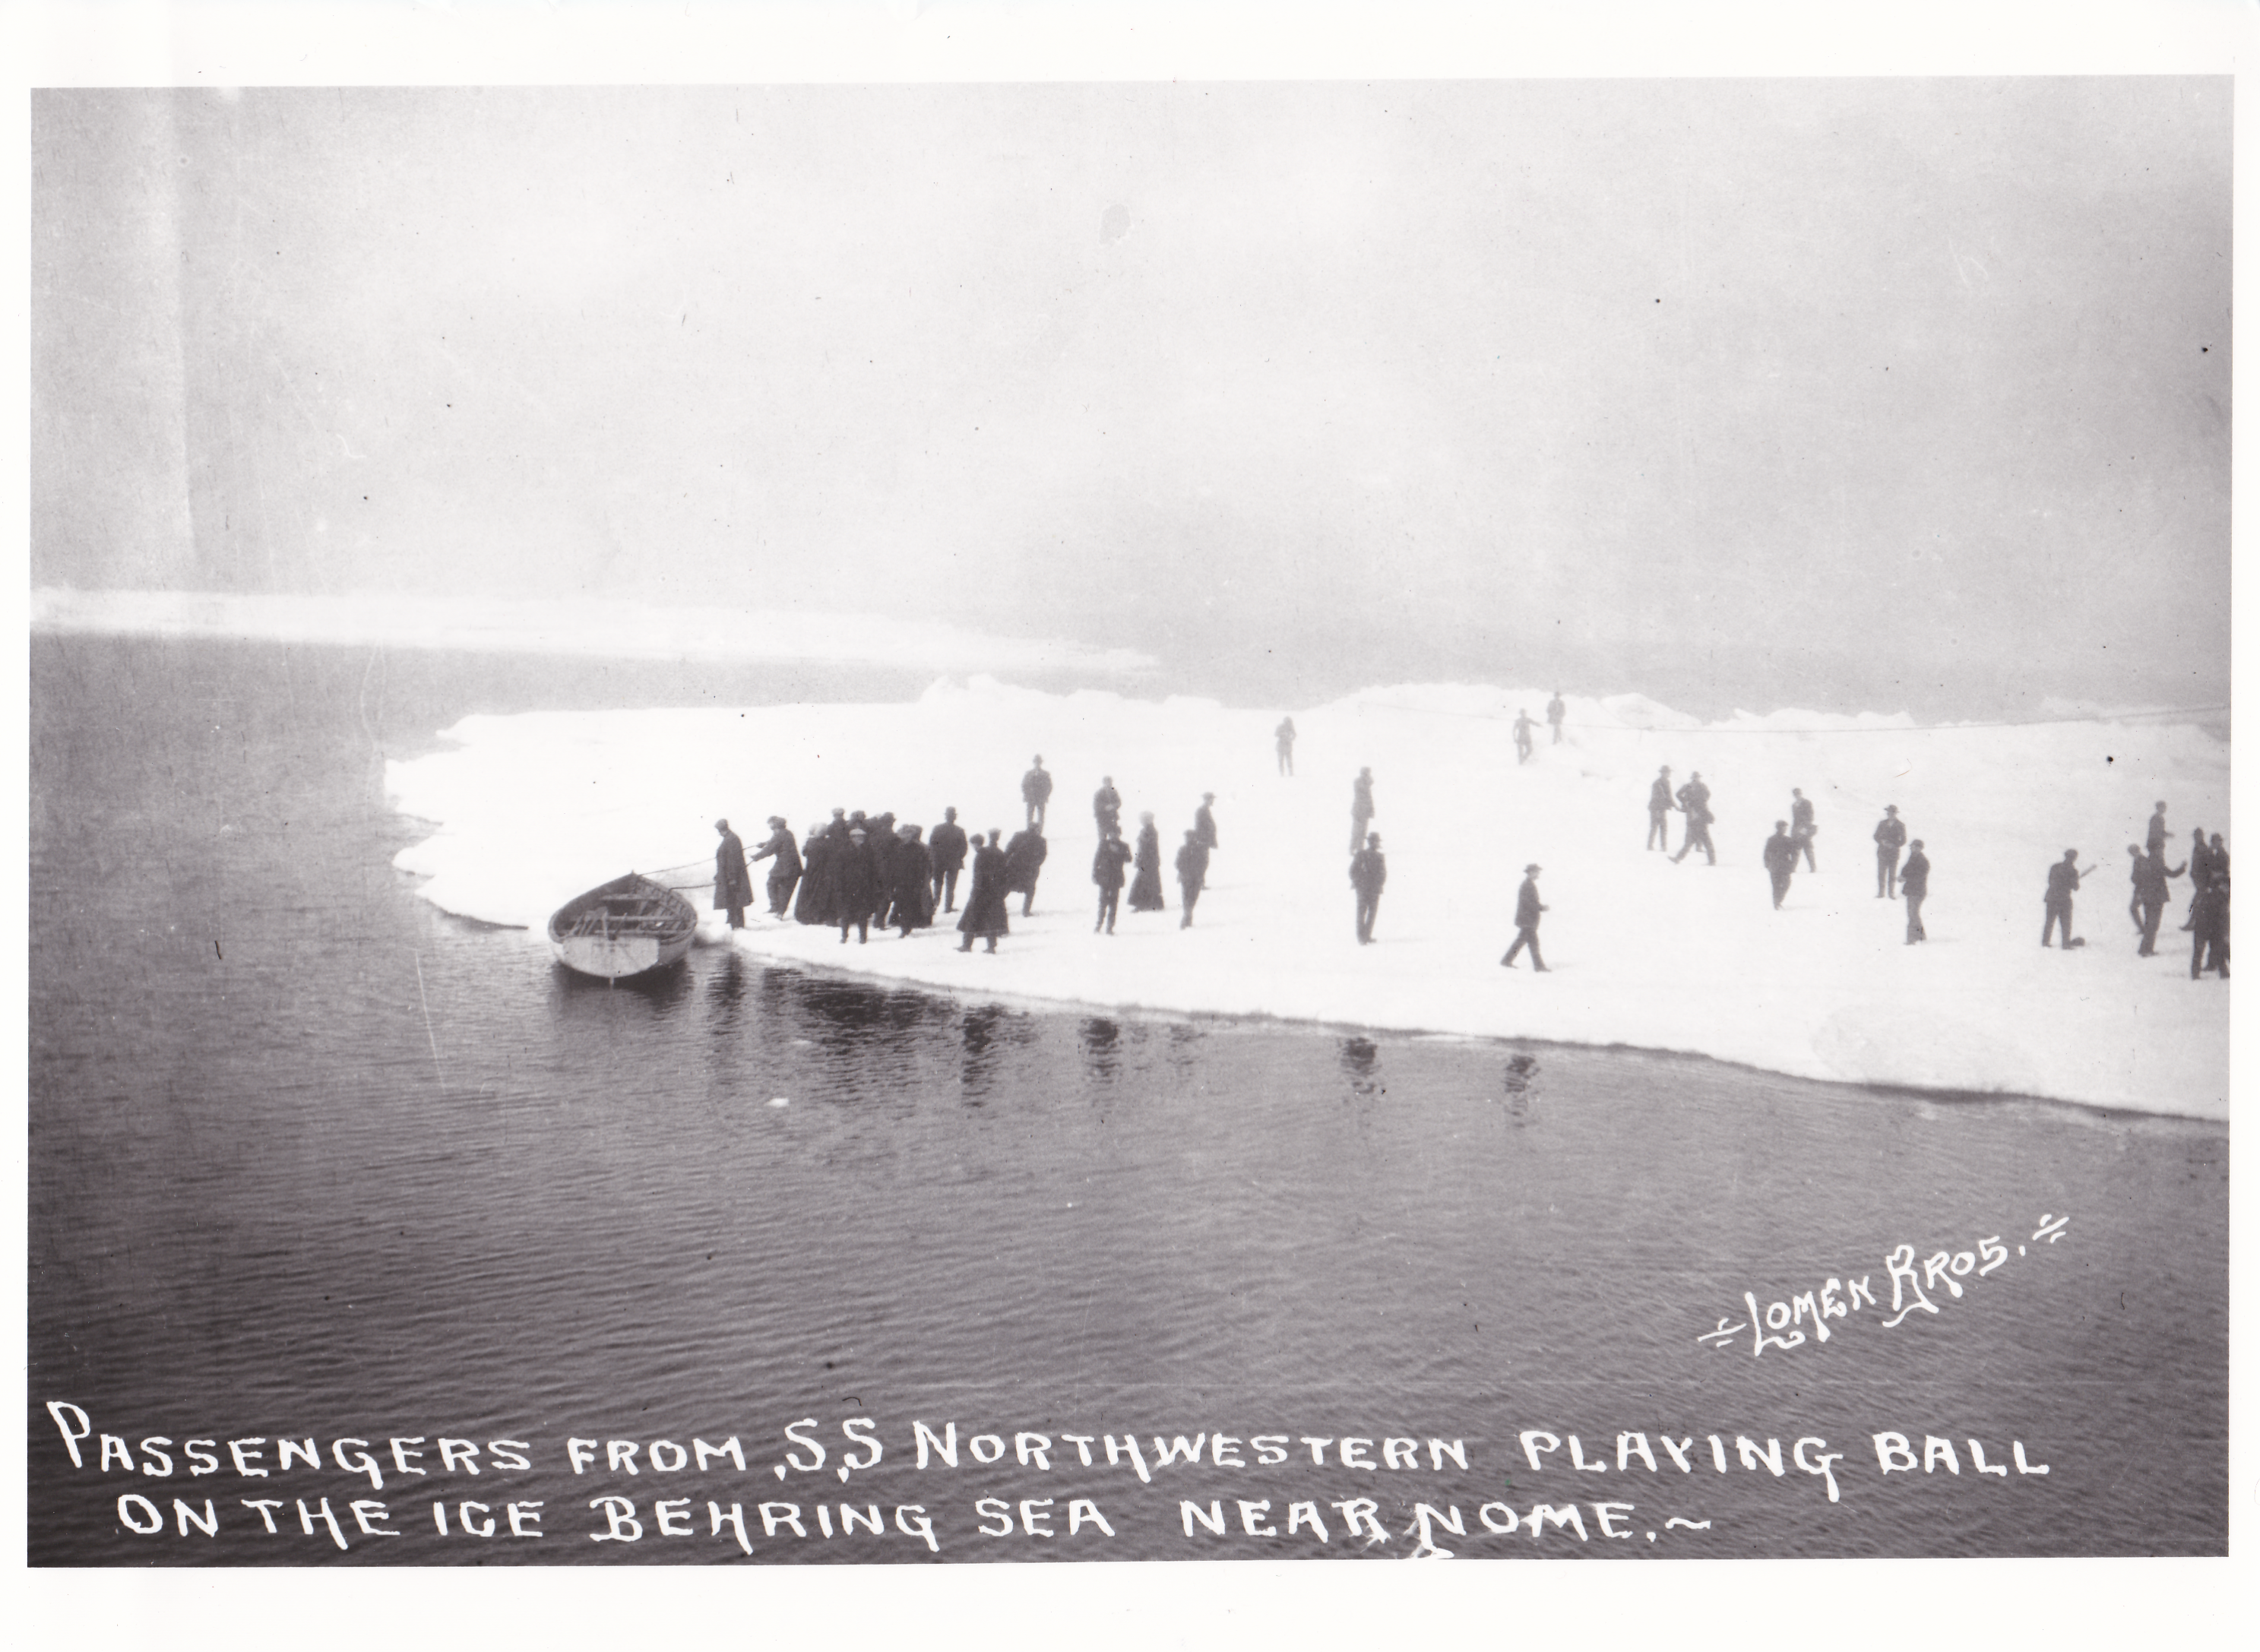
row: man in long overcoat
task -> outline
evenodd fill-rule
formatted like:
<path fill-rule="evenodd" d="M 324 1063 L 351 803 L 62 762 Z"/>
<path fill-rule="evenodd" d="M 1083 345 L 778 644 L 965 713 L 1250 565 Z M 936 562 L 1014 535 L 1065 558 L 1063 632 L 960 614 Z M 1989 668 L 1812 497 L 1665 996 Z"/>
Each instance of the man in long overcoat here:
<path fill-rule="evenodd" d="M 1358 943 L 1370 944 L 1377 912 L 1377 904 L 1385 883 L 1386 866 L 1378 833 L 1369 833 L 1364 845 L 1353 858 L 1348 875 L 1357 895 L 1356 920 Z"/>
<path fill-rule="evenodd" d="M 1209 853 L 1196 830 L 1188 828 L 1184 843 L 1176 853 L 1175 862 L 1181 892 L 1182 912 L 1181 927 L 1191 927 L 1195 905 L 1204 888 Z"/>
<path fill-rule="evenodd" d="M 1921 920 L 1920 910 L 1927 891 L 1927 876 L 1932 866 L 1925 855 L 1923 840 L 1915 839 L 1910 845 L 1907 858 L 1899 873 L 1899 888 L 1906 901 L 1907 914 L 1906 945 L 1927 940 L 1927 933 Z"/>
<path fill-rule="evenodd" d="M 2140 956 L 2154 956 L 2156 938 L 2170 897 L 2169 880 L 2183 874 L 2186 868 L 2169 868 L 2159 851 L 2146 852 L 2139 845 L 2128 845 L 2131 861 L 2130 881 L 2132 887 L 2130 914 L 2142 936 L 2137 950 Z"/>
<path fill-rule="evenodd" d="M 1519 890 L 1515 921 L 1517 927 L 1516 938 L 1500 962 L 1504 967 L 1513 968 L 1517 955 L 1527 946 L 1535 972 L 1548 971 L 1540 949 L 1538 933 L 1541 913 L 1548 909 L 1541 900 L 1535 880 L 1541 869 L 1535 862 L 1526 867 L 1526 876 Z"/>
<path fill-rule="evenodd" d="M 970 840 L 973 852 L 969 899 L 957 926 L 964 939 L 958 950 L 969 953 L 976 937 L 985 939 L 987 952 L 995 953 L 997 938 L 1009 933 L 1005 851 L 996 846 L 1002 832 L 993 832 L 986 840 L 977 833 Z"/>
<path fill-rule="evenodd" d="M 743 927 L 745 909 L 752 901 L 752 887 L 741 840 L 730 827 L 726 819 L 719 819 L 714 825 L 720 838 L 717 851 L 713 909 L 727 911 L 729 927 L 734 930 Z"/>
<path fill-rule="evenodd" d="M 1023 917 L 1030 915 L 1041 869 L 1048 855 L 1048 842 L 1041 831 L 1032 828 L 1017 833 L 1005 848 L 1006 889 L 1023 895 Z"/>
<path fill-rule="evenodd" d="M 901 826 L 890 869 L 893 883 L 889 918 L 906 939 L 914 928 L 924 927 L 932 921 L 933 862 L 929 847 L 920 840 L 922 829 L 912 823 Z"/>
<path fill-rule="evenodd" d="M 1166 901 L 1160 878 L 1158 831 L 1152 812 L 1141 813 L 1141 823 L 1134 855 L 1135 876 L 1129 890 L 1128 900 L 1132 912 L 1154 912 L 1165 910 Z"/>
<path fill-rule="evenodd" d="M 1800 855 L 1797 842 L 1790 834 L 1786 820 L 1777 820 L 1775 833 L 1764 842 L 1763 861 L 1771 881 L 1774 909 L 1779 910 L 1791 885 L 1792 877 Z"/>
<path fill-rule="evenodd" d="M 932 860 L 933 906 L 943 913 L 955 911 L 955 897 L 959 874 L 963 868 L 968 848 L 967 834 L 957 823 L 957 812 L 954 806 L 945 808 L 945 821 L 935 826 L 926 836 Z"/>
<path fill-rule="evenodd" d="M 1026 812 L 1026 826 L 1041 831 L 1044 823 L 1048 804 L 1054 783 L 1052 775 L 1044 769 L 1041 754 L 1033 757 L 1032 769 L 1024 775 L 1021 788 Z"/>
<path fill-rule="evenodd" d="M 858 932 L 859 944 L 867 943 L 870 919 L 879 899 L 876 866 L 869 847 L 867 828 L 857 826 L 850 829 L 847 848 L 840 851 L 833 881 L 841 943 L 846 944 L 851 926 Z"/>
<path fill-rule="evenodd" d="M 1122 800 L 1110 776 L 1104 776 L 1102 785 L 1093 796 L 1093 810 L 1095 823 L 1103 840 L 1109 828 L 1119 830 Z"/>
<path fill-rule="evenodd" d="M 1896 894 L 1899 857 L 1907 839 L 1906 826 L 1899 818 L 1896 805 L 1887 805 L 1884 819 L 1878 822 L 1872 835 L 1877 847 L 1877 898 L 1885 898 Z"/>

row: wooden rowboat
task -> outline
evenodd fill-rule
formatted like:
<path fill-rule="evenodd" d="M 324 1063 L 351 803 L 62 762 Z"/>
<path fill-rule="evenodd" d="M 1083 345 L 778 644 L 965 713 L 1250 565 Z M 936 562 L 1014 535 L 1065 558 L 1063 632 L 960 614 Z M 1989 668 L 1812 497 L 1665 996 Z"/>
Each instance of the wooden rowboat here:
<path fill-rule="evenodd" d="M 638 874 L 631 873 L 583 893 L 559 909 L 550 920 L 548 932 L 555 958 L 576 971 L 606 980 L 626 979 L 677 962 L 689 951 L 697 930 L 697 912 L 681 894 Z"/>

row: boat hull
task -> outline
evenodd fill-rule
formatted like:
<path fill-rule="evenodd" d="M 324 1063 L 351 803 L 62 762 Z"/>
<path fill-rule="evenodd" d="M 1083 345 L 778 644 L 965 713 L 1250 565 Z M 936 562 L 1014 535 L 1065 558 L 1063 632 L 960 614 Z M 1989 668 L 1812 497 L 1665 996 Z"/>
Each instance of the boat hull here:
<path fill-rule="evenodd" d="M 577 972 L 609 982 L 640 976 L 678 962 L 690 949 L 696 936 L 697 912 L 680 894 L 633 873 L 592 889 L 566 904 L 550 919 L 548 935 L 555 959 Z"/>
<path fill-rule="evenodd" d="M 686 955 L 693 942 L 690 935 L 666 943 L 649 936 L 611 937 L 578 936 L 552 942 L 553 954 L 559 962 L 582 974 L 610 980 L 624 979 L 672 964 Z"/>

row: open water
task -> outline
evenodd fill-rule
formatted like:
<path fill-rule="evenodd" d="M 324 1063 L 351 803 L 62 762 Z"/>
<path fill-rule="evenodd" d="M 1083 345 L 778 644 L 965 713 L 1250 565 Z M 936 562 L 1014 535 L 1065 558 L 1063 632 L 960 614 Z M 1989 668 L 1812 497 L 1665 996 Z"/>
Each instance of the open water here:
<path fill-rule="evenodd" d="M 526 935 L 447 919 L 390 864 L 418 828 L 385 808 L 381 768 L 470 710 L 897 695 L 919 686 L 859 675 L 735 676 L 318 649 L 36 638 L 32 654 L 28 1551 L 34 1564 L 640 1563 L 1405 1555 L 1427 1504 L 1435 1545 L 1467 1557 L 2223 1553 L 2226 1545 L 2227 1129 L 2024 1101 L 1882 1094 L 1639 1052 L 1448 1041 L 956 1000 L 703 949 L 652 982 L 610 989 L 566 975 Z M 1878 1297 L 1757 1353 L 1746 1302 L 1845 1301 L 1859 1278 Z M 1897 1326 L 1886 1256 L 1902 1243 L 1947 1269 Z M 1884 1474 L 1877 1434 L 1906 1435 L 1913 1469 Z M 75 1468 L 48 1401 L 89 1427 Z"/>

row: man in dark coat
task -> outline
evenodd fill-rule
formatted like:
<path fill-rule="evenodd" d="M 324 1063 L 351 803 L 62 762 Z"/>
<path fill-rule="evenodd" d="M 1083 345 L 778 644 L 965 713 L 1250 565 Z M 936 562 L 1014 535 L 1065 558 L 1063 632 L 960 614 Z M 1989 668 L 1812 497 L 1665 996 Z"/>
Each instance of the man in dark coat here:
<path fill-rule="evenodd" d="M 1526 867 L 1526 876 L 1519 890 L 1515 919 L 1517 936 L 1500 962 L 1504 967 L 1514 968 L 1516 956 L 1527 946 L 1536 972 L 1547 972 L 1539 945 L 1538 932 L 1541 913 L 1548 909 L 1541 901 L 1535 881 L 1541 869 L 1534 862 Z"/>
<path fill-rule="evenodd" d="M 2211 853 L 2204 830 L 2200 827 L 2193 830 L 2186 866 L 2192 883 L 2192 898 L 2185 924 L 2181 926 L 2184 932 L 2190 932 L 2194 926 L 2199 909 L 2206 898 L 2210 889 L 2213 869 Z"/>
<path fill-rule="evenodd" d="M 869 833 L 864 826 L 854 826 L 849 832 L 848 847 L 839 851 L 833 883 L 841 944 L 846 944 L 851 926 L 857 931 L 859 944 L 867 943 L 870 919 L 878 899 L 878 883 L 874 861 L 868 844 Z"/>
<path fill-rule="evenodd" d="M 1683 861 L 1691 851 L 1699 847 L 1704 850 L 1708 863 L 1716 866 L 1716 857 L 1709 830 L 1714 818 L 1708 808 L 1709 789 L 1702 782 L 1699 771 L 1691 771 L 1690 782 L 1679 789 L 1677 796 L 1678 805 L 1685 814 L 1685 837 L 1681 851 L 1672 857 L 1674 864 Z"/>
<path fill-rule="evenodd" d="M 958 950 L 969 953 L 975 937 L 985 938 L 987 952 L 995 953 L 998 937 L 1009 933 L 1005 851 L 996 846 L 1002 832 L 992 832 L 986 841 L 977 833 L 970 840 L 973 854 L 969 901 L 957 926 L 964 939 Z"/>
<path fill-rule="evenodd" d="M 1927 933 L 1921 921 L 1920 908 L 1927 896 L 1927 876 L 1930 868 L 1921 840 L 1914 840 L 1910 845 L 1907 857 L 1899 873 L 1899 888 L 1906 903 L 1907 917 L 1906 945 L 1927 940 Z"/>
<path fill-rule="evenodd" d="M 1547 719 L 1551 729 L 1552 738 L 1550 743 L 1560 744 L 1563 738 L 1563 729 L 1566 713 L 1566 704 L 1558 688 L 1547 705 Z"/>
<path fill-rule="evenodd" d="M 1132 912 L 1154 912 L 1165 910 L 1166 902 L 1160 877 L 1158 833 L 1152 812 L 1141 813 L 1141 824 L 1134 855 L 1135 876 L 1128 894 Z"/>
<path fill-rule="evenodd" d="M 771 916 L 782 918 L 791 902 L 794 888 L 803 874 L 803 865 L 795 840 L 783 817 L 769 817 L 771 834 L 752 858 L 755 861 L 774 857 L 775 863 L 769 873 L 767 886 Z"/>
<path fill-rule="evenodd" d="M 1813 857 L 1813 842 L 1817 832 L 1813 805 L 1803 794 L 1800 789 L 1792 788 L 1792 835 L 1799 845 L 1808 870 L 1818 871 Z"/>
<path fill-rule="evenodd" d="M 933 864 L 933 905 L 943 912 L 955 911 L 955 895 L 960 871 L 963 869 L 968 848 L 967 834 L 957 823 L 957 812 L 953 805 L 945 809 L 945 822 L 936 825 L 926 837 Z"/>
<path fill-rule="evenodd" d="M 883 930 L 886 926 L 895 884 L 895 857 L 899 843 L 894 814 L 890 810 L 867 823 L 866 847 L 871 860 L 874 890 L 869 918 Z"/>
<path fill-rule="evenodd" d="M 1181 928 L 1191 926 L 1196 903 L 1204 888 L 1209 853 L 1195 830 L 1190 828 L 1185 832 L 1184 841 L 1176 855 L 1175 864 L 1181 891 L 1182 912 Z"/>
<path fill-rule="evenodd" d="M 1369 833 L 1362 848 L 1354 856 L 1349 869 L 1349 879 L 1356 892 L 1356 927 L 1359 944 L 1370 944 L 1380 898 L 1386 881 L 1386 866 L 1378 833 Z"/>
<path fill-rule="evenodd" d="M 2160 852 L 2146 852 L 2140 845 L 2128 845 L 2130 860 L 2130 915 L 2142 938 L 2138 945 L 2138 956 L 2154 956 L 2156 934 L 2170 897 L 2169 880 L 2183 874 L 2186 868 L 2169 868 Z"/>
<path fill-rule="evenodd" d="M 1779 910 L 1789 889 L 1799 853 L 1796 840 L 1790 835 L 1786 820 L 1777 820 L 1775 833 L 1763 845 L 1763 861 L 1772 884 L 1774 910 Z"/>
<path fill-rule="evenodd" d="M 1193 830 L 1205 848 L 1212 855 L 1219 848 L 1219 839 L 1215 819 L 1211 807 L 1215 798 L 1214 792 L 1205 792 L 1201 805 L 1196 809 Z"/>
<path fill-rule="evenodd" d="M 796 922 L 810 926 L 827 926 L 836 919 L 833 883 L 839 857 L 844 847 L 843 837 L 832 829 L 843 822 L 844 812 L 835 811 L 833 821 L 819 827 L 812 827 L 805 839 L 803 847 L 804 873 L 793 912 Z"/>
<path fill-rule="evenodd" d="M 890 870 L 893 882 L 890 919 L 906 940 L 914 928 L 924 927 L 932 921 L 933 863 L 929 847 L 921 841 L 922 829 L 914 824 L 900 826 Z"/>
<path fill-rule="evenodd" d="M 1274 732 L 1279 773 L 1283 777 L 1293 777 L 1293 748 L 1297 734 L 1291 716 L 1286 716 Z"/>
<path fill-rule="evenodd" d="M 1098 890 L 1098 917 L 1093 933 L 1113 933 L 1126 869 L 1132 858 L 1131 847 L 1122 840 L 1118 826 L 1109 825 L 1105 830 L 1094 858 L 1091 877 Z"/>
<path fill-rule="evenodd" d="M 734 930 L 743 927 L 745 908 L 752 901 L 752 889 L 741 839 L 731 830 L 726 819 L 719 819 L 714 825 L 721 839 L 717 849 L 713 909 L 727 911 L 729 927 Z"/>
<path fill-rule="evenodd" d="M 1031 828 L 1017 833 L 1005 848 L 1007 890 L 1024 895 L 1023 917 L 1030 915 L 1041 869 L 1048 854 L 1048 842 L 1040 830 Z"/>
<path fill-rule="evenodd" d="M 1350 846 L 1352 855 L 1359 853 L 1367 835 L 1367 826 L 1375 812 L 1370 768 L 1362 768 L 1354 783 L 1352 809 L 1353 826 Z"/>
<path fill-rule="evenodd" d="M 2210 883 L 2193 904 L 2193 943 L 2190 976 L 2197 980 L 2206 969 L 2215 969 L 2223 979 L 2228 979 L 2230 880 L 2226 873 L 2215 871 Z"/>
<path fill-rule="evenodd" d="M 1048 801 L 1053 789 L 1053 776 L 1044 768 L 1041 754 L 1033 758 L 1033 767 L 1023 777 L 1021 788 L 1026 812 L 1026 826 L 1041 831 L 1045 819 Z"/>
<path fill-rule="evenodd" d="M 1669 853 L 1668 812 L 1677 806 L 1674 800 L 1668 765 L 1659 769 L 1657 777 L 1652 783 L 1649 806 L 1649 826 L 1646 847 Z"/>
<path fill-rule="evenodd" d="M 1899 856 L 1907 839 L 1906 827 L 1899 819 L 1896 805 L 1887 805 L 1884 819 L 1878 822 L 1872 835 L 1877 847 L 1877 898 L 1886 898 L 1896 893 Z"/>
<path fill-rule="evenodd" d="M 2078 850 L 2067 848 L 2062 860 L 2049 868 L 2044 901 L 2044 924 L 2042 945 L 2048 948 L 2052 929 L 2060 934 L 2064 951 L 2083 944 L 2072 936 L 2073 895 L 2079 888 L 2082 871 L 2078 865 Z"/>
<path fill-rule="evenodd" d="M 2167 805 L 2163 799 L 2154 805 L 2154 812 L 2148 824 L 2146 840 L 2147 854 L 2161 860 L 2170 835 L 2166 821 Z"/>
<path fill-rule="evenodd" d="M 1110 776 L 1103 777 L 1102 785 L 1094 795 L 1092 805 L 1095 821 L 1100 838 L 1104 839 L 1110 829 L 1119 832 L 1122 800 Z"/>

